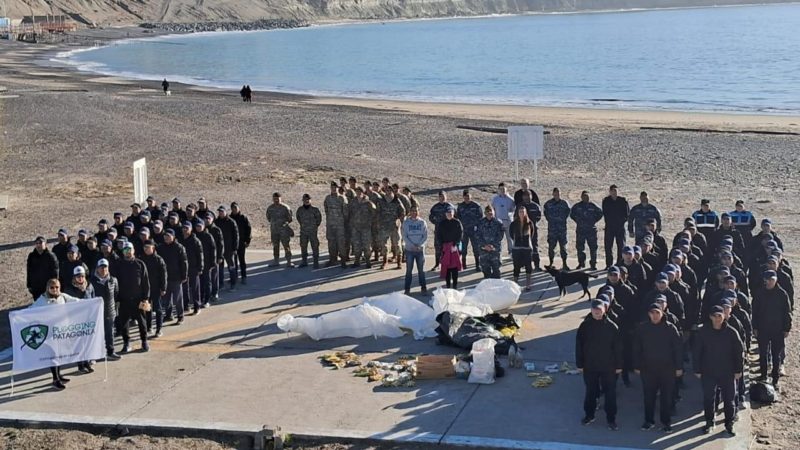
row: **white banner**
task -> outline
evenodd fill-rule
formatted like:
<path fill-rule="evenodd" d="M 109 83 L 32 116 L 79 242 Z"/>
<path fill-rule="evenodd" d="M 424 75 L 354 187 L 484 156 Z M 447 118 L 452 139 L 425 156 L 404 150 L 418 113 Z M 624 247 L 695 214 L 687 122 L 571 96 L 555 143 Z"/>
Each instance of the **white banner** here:
<path fill-rule="evenodd" d="M 508 137 L 507 141 L 508 153 L 508 160 L 512 161 L 527 160 L 543 160 L 544 126 L 510 126 L 508 129 Z"/>
<path fill-rule="evenodd" d="M 103 298 L 93 298 L 65 304 L 57 304 L 34 308 L 30 308 L 9 313 L 13 347 L 13 372 L 17 373 L 83 361 L 101 359 L 105 357 L 104 323 L 103 316 Z"/>

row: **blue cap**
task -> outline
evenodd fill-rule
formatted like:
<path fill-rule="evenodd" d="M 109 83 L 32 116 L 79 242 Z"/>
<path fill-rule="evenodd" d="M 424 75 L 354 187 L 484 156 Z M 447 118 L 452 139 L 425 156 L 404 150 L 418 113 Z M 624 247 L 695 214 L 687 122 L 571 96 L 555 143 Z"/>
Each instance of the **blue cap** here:
<path fill-rule="evenodd" d="M 615 266 L 612 266 L 608 268 L 608 274 L 615 274 L 619 275 L 620 273 L 619 267 Z"/>
<path fill-rule="evenodd" d="M 711 306 L 709 313 L 709 315 L 718 315 L 716 314 L 724 315 L 724 310 L 722 306 L 716 305 L 712 307 Z"/>
<path fill-rule="evenodd" d="M 766 224 L 768 225 L 772 225 L 772 223 L 771 219 L 767 218 L 764 218 L 761 222 L 762 225 Z"/>
<path fill-rule="evenodd" d="M 205 226 L 205 222 L 201 219 L 197 218 L 199 219 L 195 219 L 194 224 L 196 226 Z"/>
<path fill-rule="evenodd" d="M 770 255 L 767 259 L 766 261 L 769 262 L 774 262 L 778 263 L 779 262 L 779 258 L 778 257 L 774 255 Z"/>
<path fill-rule="evenodd" d="M 89 233 L 84 229 L 80 229 L 78 233 L 79 236 L 85 236 Z"/>
<path fill-rule="evenodd" d="M 70 245 L 67 251 L 73 253 L 78 253 L 79 251 L 78 247 L 75 245 Z"/>
<path fill-rule="evenodd" d="M 103 224 L 107 225 L 108 223 L 108 221 L 107 220 L 103 218 L 98 221 L 98 225 Z"/>
<path fill-rule="evenodd" d="M 681 246 L 687 245 L 685 246 L 691 246 L 691 241 L 688 239 L 684 238 L 684 239 L 679 240 L 678 244 Z"/>
<path fill-rule="evenodd" d="M 673 249 L 670 253 L 670 259 L 675 258 L 683 258 L 684 254 L 683 253 L 680 249 Z"/>
<path fill-rule="evenodd" d="M 171 228 L 168 228 L 165 232 L 166 235 L 169 235 L 173 237 L 175 236 L 175 230 Z"/>
<path fill-rule="evenodd" d="M 729 289 L 725 289 L 722 293 L 721 298 L 724 299 L 736 298 L 737 297 L 736 292 L 735 290 Z"/>
<path fill-rule="evenodd" d="M 656 282 L 663 281 L 664 281 L 668 282 L 669 280 L 668 274 L 663 272 L 662 272 L 658 274 L 655 279 Z"/>
<path fill-rule="evenodd" d="M 654 297 L 654 302 L 659 303 L 667 303 L 667 299 L 666 296 L 659 294 Z"/>
<path fill-rule="evenodd" d="M 191 221 L 187 220 L 183 222 L 182 225 L 183 228 L 192 228 L 192 224 Z"/>
<path fill-rule="evenodd" d="M 602 301 L 603 302 L 607 305 L 610 304 L 611 300 L 605 293 L 597 295 L 596 300 Z"/>
<path fill-rule="evenodd" d="M 65 236 L 68 236 L 68 231 L 64 228 L 60 228 L 57 233 L 57 234 Z"/>
<path fill-rule="evenodd" d="M 591 308 L 596 309 L 601 309 L 605 310 L 607 305 L 604 301 L 598 299 L 594 299 L 591 303 Z"/>
<path fill-rule="evenodd" d="M 123 215 L 123 213 L 119 212 L 114 212 L 113 215 L 115 217 L 122 217 Z"/>
<path fill-rule="evenodd" d="M 729 297 L 724 297 L 724 295 L 720 302 L 720 307 L 721 305 L 724 309 L 726 307 L 730 308 L 734 305 Z"/>
<path fill-rule="evenodd" d="M 768 271 L 764 271 L 762 274 L 763 279 L 777 278 L 777 272 L 772 270 L 766 270 Z"/>
<path fill-rule="evenodd" d="M 149 211 L 145 209 L 145 210 L 140 213 L 140 216 L 143 216 L 150 217 L 151 215 Z"/>
<path fill-rule="evenodd" d="M 109 266 L 109 262 L 107 259 L 103 258 L 101 258 L 97 263 L 97 267 L 107 267 Z"/>
<path fill-rule="evenodd" d="M 641 254 L 642 252 L 642 248 L 638 245 L 637 245 L 633 247 L 635 255 L 636 254 Z"/>
<path fill-rule="evenodd" d="M 106 246 L 112 247 L 111 246 L 113 245 L 111 241 L 112 240 L 106 239 L 101 243 L 101 245 Z"/>
<path fill-rule="evenodd" d="M 625 246 L 622 251 L 622 253 L 633 254 L 635 253 L 633 247 L 629 246 Z"/>
<path fill-rule="evenodd" d="M 648 312 L 653 310 L 662 311 L 661 306 L 657 303 L 651 303 L 648 308 Z"/>
<path fill-rule="evenodd" d="M 451 205 L 448 205 L 446 209 L 447 212 L 455 212 L 455 208 Z"/>
<path fill-rule="evenodd" d="M 662 270 L 663 273 L 670 274 L 668 273 L 676 274 L 676 268 L 671 264 L 667 264 Z"/>
<path fill-rule="evenodd" d="M 767 242 L 766 246 L 769 248 L 776 249 L 774 248 L 779 248 L 776 241 L 772 240 L 771 240 Z"/>
<path fill-rule="evenodd" d="M 736 282 L 737 280 L 735 276 L 731 275 L 728 275 L 723 278 L 723 280 L 726 282 L 731 281 Z"/>
<path fill-rule="evenodd" d="M 133 223 L 129 221 L 128 221 L 124 223 L 124 228 L 127 229 L 134 229 L 135 227 Z"/>

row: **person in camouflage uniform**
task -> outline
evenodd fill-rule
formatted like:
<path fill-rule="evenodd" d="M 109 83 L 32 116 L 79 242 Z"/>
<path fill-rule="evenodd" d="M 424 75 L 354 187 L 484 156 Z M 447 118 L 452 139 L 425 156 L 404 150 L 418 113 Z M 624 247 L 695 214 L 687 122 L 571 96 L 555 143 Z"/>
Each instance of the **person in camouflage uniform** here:
<path fill-rule="evenodd" d="M 501 254 L 502 241 L 504 237 L 505 233 L 502 222 L 494 216 L 494 211 L 492 206 L 486 206 L 485 211 L 485 216 L 478 223 L 475 236 L 480 252 L 479 260 L 481 268 L 485 278 L 500 278 Z"/>
<path fill-rule="evenodd" d="M 567 263 L 567 252 L 566 247 L 568 242 L 567 223 L 571 210 L 570 204 L 561 198 L 559 188 L 553 188 L 553 197 L 544 204 L 544 214 L 548 223 L 548 232 L 547 236 L 549 265 L 553 266 L 556 245 L 558 244 L 560 248 L 560 254 L 562 261 L 562 270 L 569 270 Z"/>
<path fill-rule="evenodd" d="M 294 267 L 291 258 L 290 240 L 294 233 L 289 224 L 292 222 L 292 213 L 289 207 L 282 202 L 281 194 L 277 192 L 273 194 L 273 203 L 266 209 L 266 217 L 270 227 L 270 235 L 273 246 L 273 253 L 274 261 L 269 267 L 277 267 L 279 264 L 280 250 L 280 246 L 283 246 L 285 255 L 287 262 L 287 267 Z"/>
<path fill-rule="evenodd" d="M 405 210 L 406 218 L 409 214 L 412 206 L 411 201 L 408 196 L 403 193 L 397 183 L 393 183 L 391 186 L 391 190 L 392 190 L 396 198 L 401 202 Z M 400 248 L 401 256 L 400 261 L 405 263 L 405 245 L 403 245 L 402 234 L 400 236 Z M 401 229 L 402 227 L 402 220 L 401 221 Z M 403 220 L 405 220 L 404 216 Z"/>
<path fill-rule="evenodd" d="M 438 194 L 439 201 L 431 207 L 428 220 L 434 225 L 434 230 L 435 266 L 430 270 L 435 271 L 439 268 L 442 251 L 442 242 L 440 242 L 436 228 L 445 218 L 446 213 L 449 208 L 456 209 L 453 205 L 447 201 L 447 196 L 446 192 L 442 190 Z"/>
<path fill-rule="evenodd" d="M 372 226 L 376 212 L 376 208 L 366 195 L 362 187 L 356 187 L 357 196 L 355 201 L 349 205 L 350 222 L 352 241 L 354 249 L 355 258 L 352 267 L 356 268 L 360 266 L 362 256 L 366 264 L 367 268 L 371 268 L 370 255 L 370 247 L 372 239 Z"/>
<path fill-rule="evenodd" d="M 342 183 L 340 187 L 341 193 L 346 198 L 348 205 L 345 211 L 345 252 L 344 250 L 345 258 L 345 263 L 349 262 L 350 257 L 353 253 L 353 249 L 351 235 L 351 228 L 349 224 L 349 206 L 354 202 L 356 197 L 355 188 L 357 186 L 357 182 L 356 178 L 351 176 L 346 181 L 342 176 Z"/>
<path fill-rule="evenodd" d="M 477 224 L 483 217 L 483 212 L 479 204 L 471 200 L 471 195 L 468 188 L 463 191 L 463 197 L 464 201 L 458 204 L 456 212 L 456 218 L 461 221 L 464 231 L 461 244 L 462 250 L 461 256 L 462 260 L 462 267 L 467 268 L 466 264 L 468 249 L 468 245 L 471 243 L 476 270 L 480 271 L 478 246 L 476 240 L 475 235 Z"/>
<path fill-rule="evenodd" d="M 578 256 L 578 269 L 584 268 L 586 260 L 585 246 L 588 242 L 590 253 L 590 270 L 596 270 L 597 252 L 597 230 L 596 223 L 603 218 L 603 213 L 601 208 L 595 203 L 589 201 L 589 195 L 587 191 L 581 192 L 581 202 L 574 204 L 571 210 L 570 217 L 576 224 L 576 248 Z"/>
<path fill-rule="evenodd" d="M 296 210 L 296 218 L 300 226 L 300 237 L 301 255 L 302 261 L 299 267 L 307 267 L 308 245 L 310 242 L 312 250 L 313 268 L 319 269 L 319 250 L 318 229 L 322 221 L 322 216 L 320 210 L 311 204 L 311 196 L 307 193 L 302 196 L 302 205 Z"/>
<path fill-rule="evenodd" d="M 348 202 L 345 196 L 340 193 L 340 189 L 336 182 L 331 182 L 331 193 L 324 200 L 323 207 L 324 207 L 326 222 L 326 238 L 328 242 L 329 259 L 325 267 L 330 267 L 337 263 L 337 258 L 341 263 L 343 268 L 347 257 L 345 242 L 345 231 Z"/>
<path fill-rule="evenodd" d="M 378 214 L 373 214 L 373 221 L 371 225 L 371 241 L 370 245 L 373 261 L 378 261 L 381 246 L 379 240 L 379 231 Z M 364 186 L 364 194 L 376 208 L 382 196 L 379 190 L 379 183 L 375 182 L 365 181 Z"/>
<path fill-rule="evenodd" d="M 400 201 L 394 194 L 392 190 L 388 189 L 384 196 L 378 200 L 378 206 L 379 240 L 381 247 L 381 256 L 382 260 L 381 269 L 386 269 L 388 254 L 387 241 L 391 240 L 391 248 L 393 259 L 397 264 L 396 268 L 401 269 L 399 245 L 400 241 L 399 228 L 405 216 L 405 209 Z"/>

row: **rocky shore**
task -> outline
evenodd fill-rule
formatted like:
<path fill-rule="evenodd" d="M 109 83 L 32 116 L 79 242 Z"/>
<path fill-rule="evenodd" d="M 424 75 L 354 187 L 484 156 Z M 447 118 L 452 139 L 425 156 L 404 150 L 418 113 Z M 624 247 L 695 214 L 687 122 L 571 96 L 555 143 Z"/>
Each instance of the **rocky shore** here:
<path fill-rule="evenodd" d="M 225 22 L 217 21 L 188 23 L 146 22 L 139 25 L 143 29 L 155 29 L 172 33 L 188 33 L 203 32 L 226 31 L 251 31 L 281 29 L 287 29 L 305 27 L 309 25 L 306 21 L 291 19 L 260 19 L 260 20 L 244 22 L 239 21 L 235 22 Z"/>

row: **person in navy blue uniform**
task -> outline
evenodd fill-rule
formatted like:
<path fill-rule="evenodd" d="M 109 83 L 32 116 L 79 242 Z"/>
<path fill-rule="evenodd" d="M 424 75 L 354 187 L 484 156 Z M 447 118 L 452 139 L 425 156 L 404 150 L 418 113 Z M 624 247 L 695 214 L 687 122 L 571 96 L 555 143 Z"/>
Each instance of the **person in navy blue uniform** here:
<path fill-rule="evenodd" d="M 701 199 L 701 208 L 693 213 L 692 215 L 698 231 L 704 235 L 707 240 L 716 232 L 720 225 L 719 215 L 714 211 L 710 209 L 710 201 L 707 199 Z"/>

